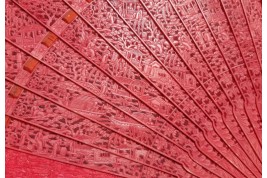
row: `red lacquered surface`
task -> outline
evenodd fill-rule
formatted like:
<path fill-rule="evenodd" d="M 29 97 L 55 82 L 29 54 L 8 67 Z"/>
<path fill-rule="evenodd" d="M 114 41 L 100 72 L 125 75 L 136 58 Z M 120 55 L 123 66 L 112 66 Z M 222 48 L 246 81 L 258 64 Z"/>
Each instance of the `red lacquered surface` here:
<path fill-rule="evenodd" d="M 261 19 L 255 17 L 261 17 L 261 5 L 258 1 L 248 0 L 225 0 L 219 1 L 194 0 L 188 1 L 166 0 L 157 1 L 141 0 L 126 1 L 122 0 L 102 0 L 98 1 L 72 0 L 65 1 L 49 0 L 42 1 L 8 0 L 6 4 L 6 146 L 24 154 L 47 158 L 58 164 L 67 163 L 79 170 L 89 169 L 125 177 L 261 177 Z"/>
<path fill-rule="evenodd" d="M 86 177 L 103 178 L 119 178 L 119 176 L 115 176 L 108 174 L 103 173 L 96 171 L 83 168 L 67 164 L 52 160 L 29 154 L 12 149 L 6 148 L 6 178 L 19 178 L 17 177 L 24 178 L 30 177 L 33 178 L 45 178 L 49 177 L 58 178 L 82 178 Z"/>

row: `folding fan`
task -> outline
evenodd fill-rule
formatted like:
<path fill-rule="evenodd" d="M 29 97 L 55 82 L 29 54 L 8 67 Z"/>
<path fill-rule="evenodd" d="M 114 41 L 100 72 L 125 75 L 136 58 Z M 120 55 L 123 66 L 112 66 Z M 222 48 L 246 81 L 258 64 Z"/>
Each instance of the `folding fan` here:
<path fill-rule="evenodd" d="M 16 177 L 12 172 L 26 171 L 20 177 L 127 177 L 183 177 L 239 177 L 261 177 L 262 162 L 261 89 L 261 2 L 253 0 L 44 0 L 6 0 L 6 7 L 6 159 L 7 177 Z M 32 161 L 32 169 L 17 164 L 17 155 L 21 155 L 20 162 Z M 54 165 L 58 169 L 50 171 L 50 165 Z"/>

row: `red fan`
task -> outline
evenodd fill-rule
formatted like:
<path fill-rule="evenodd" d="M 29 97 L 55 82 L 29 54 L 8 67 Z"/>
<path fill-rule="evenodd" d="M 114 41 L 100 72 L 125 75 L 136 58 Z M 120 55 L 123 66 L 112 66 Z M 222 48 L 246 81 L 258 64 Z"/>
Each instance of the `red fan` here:
<path fill-rule="evenodd" d="M 6 159 L 7 177 L 46 177 L 82 177 L 140 177 L 145 178 L 186 177 L 235 177 L 242 178 L 261 177 L 262 162 L 261 70 L 261 2 L 253 0 L 96 0 L 6 0 Z"/>

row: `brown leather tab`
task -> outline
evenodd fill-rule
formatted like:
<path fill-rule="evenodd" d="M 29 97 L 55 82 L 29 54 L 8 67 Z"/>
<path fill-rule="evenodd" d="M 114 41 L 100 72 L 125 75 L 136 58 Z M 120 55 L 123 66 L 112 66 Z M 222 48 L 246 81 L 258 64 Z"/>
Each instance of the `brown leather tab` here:
<path fill-rule="evenodd" d="M 25 63 L 23 67 L 23 69 L 31 73 L 32 71 L 33 73 L 33 71 L 39 63 L 39 61 L 37 59 L 30 57 Z"/>
<path fill-rule="evenodd" d="M 54 33 L 50 32 L 49 32 L 44 39 L 43 38 L 42 44 L 48 47 L 48 48 L 52 46 L 53 44 L 57 39 L 58 38 Z"/>
<path fill-rule="evenodd" d="M 63 20 L 64 21 L 69 24 L 70 23 L 74 21 L 74 20 L 77 16 L 77 14 L 72 10 L 70 10 L 64 15 Z"/>
<path fill-rule="evenodd" d="M 10 117 L 6 115 L 5 118 L 5 126 L 7 127 L 10 122 Z"/>
<path fill-rule="evenodd" d="M 10 96 L 14 98 L 18 98 L 22 92 L 23 90 L 24 89 L 19 86 L 15 85 L 14 84 L 9 93 Z"/>

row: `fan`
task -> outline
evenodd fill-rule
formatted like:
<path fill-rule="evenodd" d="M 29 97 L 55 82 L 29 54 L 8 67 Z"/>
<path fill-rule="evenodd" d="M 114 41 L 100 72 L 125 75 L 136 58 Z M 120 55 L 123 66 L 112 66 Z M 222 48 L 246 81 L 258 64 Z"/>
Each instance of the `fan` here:
<path fill-rule="evenodd" d="M 144 178 L 187 177 L 220 177 L 227 178 L 233 177 L 244 178 L 261 177 L 262 161 L 261 70 L 261 2 L 254 0 L 47 0 L 6 0 L 6 159 L 7 177 L 16 177 L 16 171 L 23 177 L 106 177 L 140 177 Z"/>

